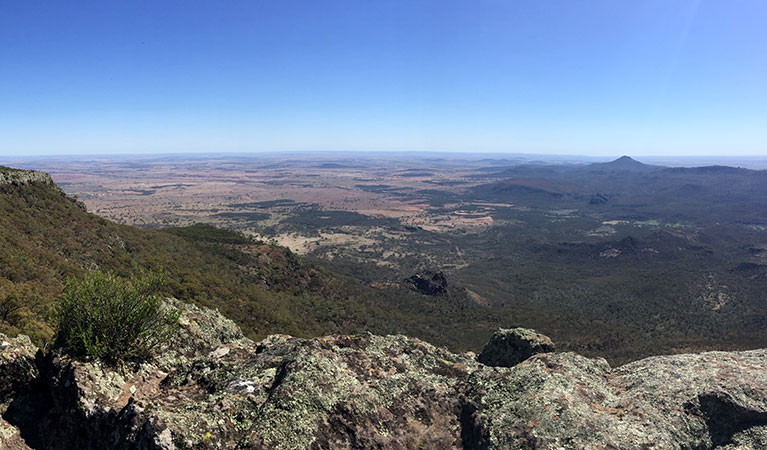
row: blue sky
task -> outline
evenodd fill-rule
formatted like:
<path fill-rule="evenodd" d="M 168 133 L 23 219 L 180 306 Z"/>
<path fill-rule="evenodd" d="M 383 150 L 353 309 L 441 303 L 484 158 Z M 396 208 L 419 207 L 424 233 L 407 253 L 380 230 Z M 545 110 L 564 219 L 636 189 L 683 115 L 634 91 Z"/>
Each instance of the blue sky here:
<path fill-rule="evenodd" d="M 693 1 L 654 0 L 566 1 L 273 0 L 223 1 L 166 0 L 96 1 L 0 0 L 0 154 L 126 153 L 339 150 L 412 150 L 546 153 L 600 155 L 765 155 L 767 150 L 767 4 L 764 0 Z"/>

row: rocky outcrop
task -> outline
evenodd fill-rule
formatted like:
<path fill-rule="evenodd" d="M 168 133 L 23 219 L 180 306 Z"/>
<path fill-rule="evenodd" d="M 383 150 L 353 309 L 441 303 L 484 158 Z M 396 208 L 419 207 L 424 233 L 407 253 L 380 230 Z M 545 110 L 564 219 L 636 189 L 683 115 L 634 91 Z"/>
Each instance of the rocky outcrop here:
<path fill-rule="evenodd" d="M 591 205 L 600 205 L 608 203 L 609 199 L 610 198 L 606 195 L 599 193 L 595 193 L 597 194 L 592 195 L 589 201 L 590 206 Z"/>
<path fill-rule="evenodd" d="M 767 440 L 767 350 L 653 357 L 613 369 L 605 361 L 570 353 L 536 352 L 526 359 L 518 352 L 505 368 L 478 363 L 471 354 L 456 354 L 416 339 L 400 336 L 357 335 L 302 339 L 277 334 L 257 343 L 245 338 L 233 323 L 212 311 L 189 305 L 182 306 L 181 330 L 155 360 L 133 367 L 109 368 L 96 362 L 79 361 L 57 351 L 36 359 L 38 369 L 4 371 L 32 386 L 6 389 L 17 408 L 0 421 L 0 439 L 38 449 L 95 448 L 142 449 L 243 448 L 257 449 L 338 448 L 542 449 L 645 448 L 696 449 L 763 448 Z M 529 330 L 500 330 L 487 347 L 505 349 L 517 338 L 531 349 L 548 349 L 550 340 Z M 27 367 L 34 352 L 22 341 L 0 367 Z"/>
<path fill-rule="evenodd" d="M 0 417 L 0 449 L 7 450 L 30 450 L 30 448 L 22 437 L 19 428 L 9 423 Z"/>
<path fill-rule="evenodd" d="M 460 420 L 462 383 L 478 364 L 468 356 L 454 354 L 421 341 L 400 336 L 340 336 L 306 340 L 280 335 L 271 336 L 258 344 L 242 337 L 233 323 L 208 311 L 186 304 L 178 337 L 156 361 L 130 369 L 114 370 L 94 362 L 77 361 L 59 352 L 49 356 L 43 373 L 53 403 L 39 432 L 59 436 L 45 447 L 52 449 L 79 448 L 86 449 L 107 448 L 249 448 L 290 449 L 317 446 L 324 448 L 414 448 L 424 443 L 441 448 L 461 448 Z"/>
<path fill-rule="evenodd" d="M 17 185 L 22 185 L 26 184 L 37 183 L 49 185 L 53 185 L 54 183 L 50 175 L 46 173 L 37 171 L 16 169 L 0 166 L 0 186 L 8 184 Z"/>
<path fill-rule="evenodd" d="M 37 350 L 31 343 L 28 337 L 22 336 L 12 339 L 0 333 L 0 417 L 0 449 L 15 450 L 29 449 L 22 437 L 20 428 L 6 421 L 5 416 L 13 416 L 19 405 L 13 403 L 16 399 L 27 395 L 32 388 L 38 376 L 37 366 L 35 360 Z"/>
<path fill-rule="evenodd" d="M 420 272 L 405 280 L 411 287 L 414 290 L 424 295 L 435 296 L 443 296 L 448 293 L 447 286 L 447 279 L 443 272 L 439 272 L 423 271 L 425 272 Z"/>
<path fill-rule="evenodd" d="M 515 328 L 511 329 L 500 329 L 495 332 L 478 357 L 478 361 L 488 366 L 512 367 L 536 354 L 540 353 L 555 352 L 555 347 L 551 339 L 530 329 L 520 328 Z"/>
<path fill-rule="evenodd" d="M 4 402 L 16 395 L 19 391 L 27 388 L 30 384 L 38 375 L 35 360 L 37 349 L 31 342 L 28 337 L 22 335 L 12 339 L 1 333 L 0 334 L 0 402 Z"/>
<path fill-rule="evenodd" d="M 714 352 L 692 355 L 653 357 L 614 369 L 603 360 L 586 358 L 573 353 L 552 353 L 537 355 L 513 368 L 483 368 L 473 373 L 468 383 L 467 402 L 472 433 L 471 448 L 557 448 L 580 449 L 606 448 L 619 449 L 635 448 L 694 449 L 729 448 L 752 448 L 749 443 L 762 442 L 767 421 L 767 376 L 764 369 L 767 358 L 767 350 L 744 352 Z"/>

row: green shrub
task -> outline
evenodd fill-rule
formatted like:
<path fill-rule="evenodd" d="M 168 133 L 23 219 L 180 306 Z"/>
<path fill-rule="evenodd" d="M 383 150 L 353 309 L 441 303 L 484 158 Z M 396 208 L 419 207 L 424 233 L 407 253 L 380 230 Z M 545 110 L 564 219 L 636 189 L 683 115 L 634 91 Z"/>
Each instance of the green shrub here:
<path fill-rule="evenodd" d="M 131 280 L 125 280 L 110 273 L 92 272 L 82 279 L 68 278 L 59 303 L 58 345 L 65 346 L 72 354 L 92 357 L 109 363 L 132 360 L 145 360 L 151 357 L 153 349 L 169 337 L 175 329 L 180 314 L 179 310 L 163 308 L 158 293 L 164 283 L 164 277 L 146 272 Z"/>

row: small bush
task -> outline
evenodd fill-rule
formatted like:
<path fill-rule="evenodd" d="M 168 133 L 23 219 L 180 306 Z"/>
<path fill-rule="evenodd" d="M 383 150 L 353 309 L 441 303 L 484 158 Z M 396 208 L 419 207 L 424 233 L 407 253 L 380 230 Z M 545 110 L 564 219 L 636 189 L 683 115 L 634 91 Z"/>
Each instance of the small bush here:
<path fill-rule="evenodd" d="M 157 294 L 164 284 L 164 278 L 156 274 L 144 273 L 131 280 L 122 279 L 110 273 L 92 272 L 83 279 L 69 278 L 59 302 L 58 345 L 67 347 L 72 354 L 93 357 L 109 363 L 132 360 L 145 360 L 151 357 L 153 349 L 169 337 L 175 329 L 180 314 L 179 310 L 162 308 L 160 298 Z"/>

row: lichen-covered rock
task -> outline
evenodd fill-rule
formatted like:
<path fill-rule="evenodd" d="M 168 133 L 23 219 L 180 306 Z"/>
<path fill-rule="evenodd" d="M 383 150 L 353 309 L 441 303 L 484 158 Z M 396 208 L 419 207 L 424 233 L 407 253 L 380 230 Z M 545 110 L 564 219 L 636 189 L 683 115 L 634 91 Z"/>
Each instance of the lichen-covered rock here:
<path fill-rule="evenodd" d="M 21 390 L 27 389 L 32 381 L 38 376 L 37 367 L 35 363 L 35 356 L 37 349 L 31 342 L 27 336 L 22 335 L 11 339 L 0 332 L 0 404 L 6 402 Z M 0 413 L 4 412 L 0 409 Z"/>
<path fill-rule="evenodd" d="M 0 185 L 7 184 L 20 185 L 32 183 L 37 183 L 49 185 L 54 185 L 53 181 L 50 175 L 46 173 L 37 171 L 17 169 L 0 166 Z"/>
<path fill-rule="evenodd" d="M 35 357 L 37 350 L 28 337 L 22 335 L 15 338 L 9 338 L 0 332 L 0 417 L 0 449 L 6 450 L 25 450 L 29 448 L 22 437 L 20 429 L 14 424 L 8 422 L 5 418 L 7 416 L 18 417 L 21 410 L 19 406 L 32 388 L 38 375 Z"/>
<path fill-rule="evenodd" d="M 26 391 L 16 389 L 0 423 L 0 449 L 126 449 L 407 449 L 411 448 L 468 449 L 764 449 L 767 440 L 767 350 L 653 357 L 613 369 L 602 359 L 587 358 L 573 353 L 538 353 L 511 367 L 493 367 L 476 362 L 472 354 L 455 354 L 416 339 L 400 336 L 355 335 L 305 339 L 276 334 L 256 343 L 242 336 L 237 326 L 214 311 L 170 301 L 182 309 L 179 332 L 155 359 L 138 366 L 116 368 L 74 359 L 58 351 L 38 360 L 39 376 Z M 32 349 L 23 338 L 16 340 L 14 361 L 32 357 Z M 518 330 L 514 336 L 535 336 Z"/>
<path fill-rule="evenodd" d="M 60 428 L 65 435 L 88 435 L 90 440 L 78 439 L 79 448 L 100 448 L 108 430 L 111 448 L 233 448 L 239 445 L 248 448 L 290 449 L 317 446 L 321 448 L 417 448 L 424 444 L 440 448 L 461 448 L 460 432 L 461 382 L 477 364 L 470 359 L 441 350 L 418 340 L 397 336 L 384 337 L 368 335 L 303 340 L 285 336 L 272 336 L 258 344 L 243 340 L 226 344 L 227 351 L 192 358 L 174 367 L 161 369 L 154 365 L 146 365 L 135 371 L 121 374 L 95 364 L 61 360 L 56 362 L 52 390 L 59 393 L 58 409 L 65 410 L 67 405 L 77 405 L 65 422 L 76 416 L 79 423 Z M 60 440 L 52 448 L 66 448 L 75 443 Z"/>
<path fill-rule="evenodd" d="M 522 328 L 514 328 L 512 329 L 500 329 L 495 332 L 478 357 L 478 361 L 485 365 L 503 367 L 512 367 L 536 354 L 540 353 L 555 352 L 555 347 L 551 339 L 530 329 Z"/>
<path fill-rule="evenodd" d="M 477 365 L 471 359 L 439 349 L 419 340 L 400 336 L 382 336 L 365 335 L 334 337 L 294 342 L 279 352 L 281 360 L 271 385 L 264 391 L 257 390 L 255 394 L 268 396 L 262 404 L 261 415 L 255 418 L 246 440 L 257 447 L 290 449 L 311 446 L 321 448 L 377 448 L 386 449 L 415 448 L 462 448 L 460 419 L 462 382 Z"/>
<path fill-rule="evenodd" d="M 765 436 L 764 427 L 767 423 L 767 350 L 744 352 L 714 352 L 692 355 L 653 357 L 611 370 L 604 360 L 586 358 L 573 353 L 551 353 L 537 355 L 512 368 L 481 368 L 470 376 L 465 411 L 467 446 L 473 448 L 536 449 L 653 448 L 676 449 L 759 448 Z"/>
<path fill-rule="evenodd" d="M 748 450 L 767 449 L 767 426 L 753 426 L 742 431 L 735 433 L 732 438 L 732 442 L 726 445 L 719 447 L 722 450 Z"/>
<path fill-rule="evenodd" d="M 45 377 L 55 402 L 47 419 L 49 433 L 61 435 L 46 448 L 102 448 L 107 441 L 109 448 L 253 448 L 288 449 L 316 447 L 325 448 L 416 448 L 423 446 L 442 448 L 462 448 L 460 419 L 462 383 L 478 364 L 467 356 L 454 354 L 416 339 L 399 336 L 340 336 L 306 340 L 276 334 L 258 343 L 245 339 L 233 324 L 216 313 L 188 305 L 183 307 L 180 333 L 157 359 L 134 368 L 113 369 L 96 362 L 78 361 L 58 352 L 50 357 Z"/>
<path fill-rule="evenodd" d="M 107 448 L 122 449 L 175 449 L 170 432 L 163 420 L 166 403 L 183 403 L 187 406 L 193 406 L 195 399 L 176 393 L 177 397 L 161 386 L 171 371 L 183 368 L 202 358 L 207 358 L 214 349 L 226 345 L 247 347 L 246 353 L 256 350 L 254 344 L 245 338 L 235 324 L 215 311 L 170 299 L 165 302 L 182 310 L 178 331 L 154 360 L 136 366 L 115 368 L 106 366 L 99 362 L 76 360 L 60 351 L 49 354 L 43 369 L 45 382 L 52 404 L 44 420 L 46 432 L 60 437 L 49 442 L 45 448 L 56 449 L 78 448 L 87 449 Z"/>
<path fill-rule="evenodd" d="M 0 418 L 0 449 L 7 450 L 31 450 L 22 437 L 19 429 L 15 426 Z"/>
<path fill-rule="evenodd" d="M 613 371 L 610 381 L 618 389 L 628 406 L 636 411 L 657 411 L 659 423 L 671 430 L 681 430 L 673 435 L 681 442 L 697 442 L 698 430 L 703 432 L 702 447 L 729 445 L 736 434 L 741 434 L 740 440 L 746 439 L 742 432 L 752 427 L 767 425 L 767 349 L 739 352 L 710 352 L 694 354 L 652 357 L 619 367 Z"/>

